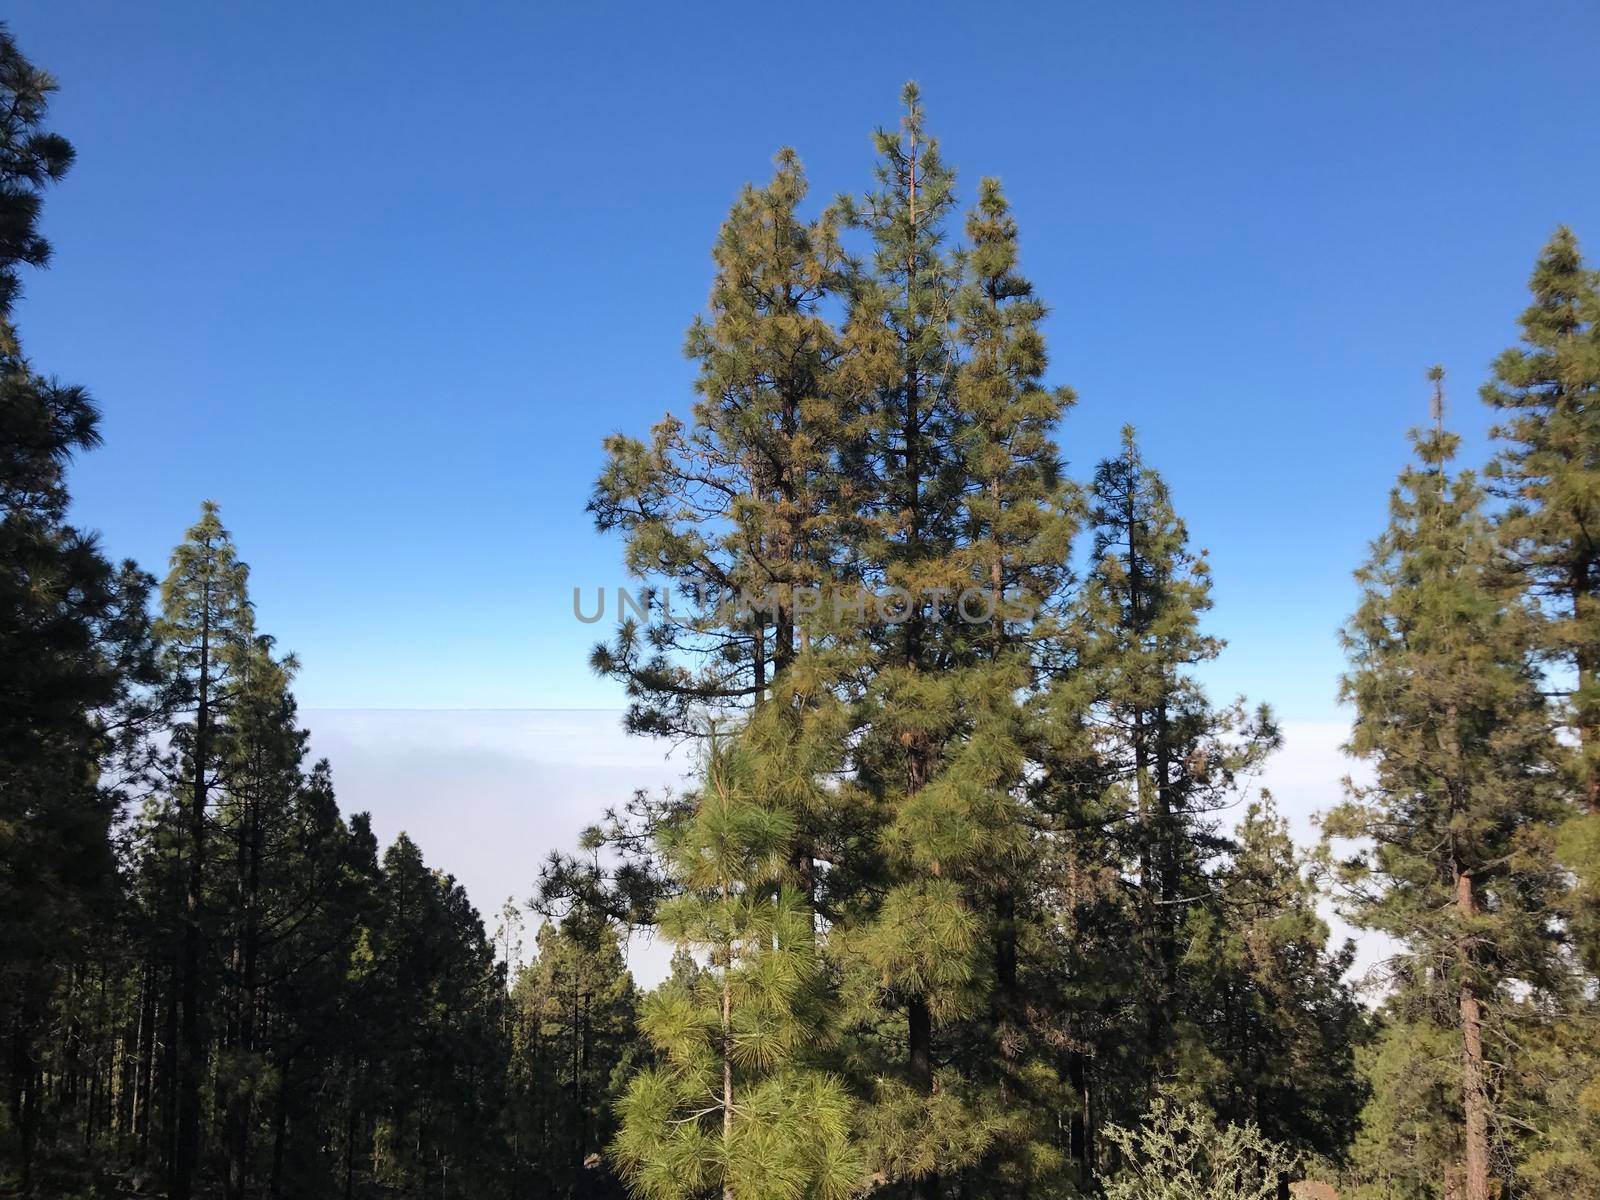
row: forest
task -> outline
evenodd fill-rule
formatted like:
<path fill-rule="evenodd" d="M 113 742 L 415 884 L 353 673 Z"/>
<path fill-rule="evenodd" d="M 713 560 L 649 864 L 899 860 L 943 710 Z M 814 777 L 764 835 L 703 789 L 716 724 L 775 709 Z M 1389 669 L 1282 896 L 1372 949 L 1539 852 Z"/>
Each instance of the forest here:
<path fill-rule="evenodd" d="M 159 575 L 114 555 L 70 517 L 70 466 L 99 443 L 99 400 L 24 355 L 22 286 L 50 258 L 43 204 L 75 159 L 47 112 L 56 83 L 0 32 L 0 1196 L 734 1200 L 1068 1200 L 1423 1200 L 1600 1198 L 1600 278 L 1564 226 L 1536 253 L 1527 297 L 1506 296 L 1507 339 L 1479 389 L 1497 422 L 1489 462 L 1461 464 L 1442 371 L 1419 360 L 1411 462 L 1396 480 L 1343 633 L 1353 775 L 1309 851 L 1254 780 L 1282 737 L 1268 706 L 1209 697 L 1199 676 L 1226 648 L 1207 631 L 1211 570 L 1134 430 L 1085 478 L 1070 477 L 1058 442 L 1076 396 L 1050 379 L 1042 302 L 1020 268 L 1017 224 L 996 179 L 961 187 L 910 84 L 899 117 L 873 134 L 878 170 L 861 191 L 817 203 L 797 154 L 780 150 L 766 182 L 744 186 L 714 239 L 709 299 L 685 340 L 698 382 L 685 414 L 594 447 L 593 525 L 619 546 L 645 600 L 589 656 L 628 698 L 627 731 L 698 747 L 694 787 L 618 799 L 571 850 L 528 865 L 530 905 L 483 917 L 453 876 L 405 836 L 380 847 L 367 814 L 340 811 L 334 765 L 310 759 L 294 696 L 297 660 L 256 624 L 246 555 L 208 500 Z M 644 990 L 626 969 L 628 941 L 645 931 L 676 949 L 669 978 Z M 1393 947 L 1371 978 L 1329 934 L 1330 910 Z"/>

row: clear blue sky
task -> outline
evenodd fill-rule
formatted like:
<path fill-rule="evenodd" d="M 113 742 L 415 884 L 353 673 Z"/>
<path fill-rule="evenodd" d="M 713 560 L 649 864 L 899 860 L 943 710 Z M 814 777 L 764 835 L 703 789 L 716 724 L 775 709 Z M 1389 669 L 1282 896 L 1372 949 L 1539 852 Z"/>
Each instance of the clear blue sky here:
<path fill-rule="evenodd" d="M 104 406 L 106 445 L 76 469 L 77 518 L 156 571 L 205 496 L 218 500 L 251 565 L 262 625 L 303 657 L 306 706 L 561 707 L 620 703 L 583 665 L 592 630 L 570 618 L 571 586 L 622 583 L 617 545 L 594 534 L 582 510 L 604 435 L 690 406 L 681 334 L 707 295 L 710 241 L 734 193 L 788 143 L 806 160 L 819 200 L 869 180 L 871 127 L 896 121 L 900 83 L 915 76 L 968 198 L 984 173 L 1004 179 L 1022 224 L 1024 263 L 1048 303 L 1055 378 L 1081 393 L 1061 440 L 1079 475 L 1133 422 L 1216 569 L 1215 629 L 1233 644 L 1212 679 L 1305 719 L 1334 715 L 1335 630 L 1354 599 L 1348 573 L 1379 526 L 1407 427 L 1425 415 L 1425 367 L 1444 362 L 1473 455 L 1488 421 L 1474 396 L 1490 358 L 1511 341 L 1534 252 L 1565 221 L 1600 255 L 1600 161 L 1595 114 L 1600 8 L 1592 4 L 996 5 L 391 4 L 143 5 L 22 1 L 8 18 L 25 51 L 61 79 L 52 123 L 78 145 L 80 163 L 45 208 L 56 264 L 27 280 L 21 331 L 38 367 L 89 386 Z"/>

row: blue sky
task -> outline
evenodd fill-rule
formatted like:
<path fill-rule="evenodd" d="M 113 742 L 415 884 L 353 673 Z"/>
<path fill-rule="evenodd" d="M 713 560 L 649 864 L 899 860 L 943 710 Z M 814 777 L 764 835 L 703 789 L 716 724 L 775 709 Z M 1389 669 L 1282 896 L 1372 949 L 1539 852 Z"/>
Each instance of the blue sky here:
<path fill-rule="evenodd" d="M 1591 4 L 1261 5 L 727 5 L 92 5 L 22 0 L 8 18 L 25 51 L 62 81 L 52 123 L 78 145 L 80 164 L 45 207 L 55 266 L 28 279 L 19 324 L 38 367 L 89 386 L 105 408 L 105 444 L 74 472 L 78 519 L 101 530 L 108 548 L 157 570 L 205 496 L 218 500 L 252 568 L 261 624 L 305 662 L 298 691 L 307 708 L 615 707 L 619 695 L 584 667 L 592 629 L 571 618 L 571 587 L 623 583 L 617 545 L 594 534 L 583 510 L 603 436 L 690 406 L 682 333 L 708 293 L 711 240 L 730 201 L 784 143 L 800 150 L 819 200 L 868 183 L 872 126 L 896 121 L 900 83 L 915 76 L 968 199 L 985 173 L 1004 179 L 1022 227 L 1024 265 L 1049 305 L 1054 379 L 1080 391 L 1060 438 L 1077 474 L 1086 475 L 1132 421 L 1215 568 L 1215 629 L 1232 643 L 1211 679 L 1307 721 L 1335 717 L 1336 629 L 1355 599 L 1349 573 L 1378 529 L 1407 428 L 1426 415 L 1425 368 L 1444 362 L 1472 457 L 1488 421 L 1474 395 L 1489 360 L 1511 340 L 1533 254 L 1560 221 L 1600 254 L 1600 174 L 1592 64 L 1600 47 L 1600 9 Z"/>

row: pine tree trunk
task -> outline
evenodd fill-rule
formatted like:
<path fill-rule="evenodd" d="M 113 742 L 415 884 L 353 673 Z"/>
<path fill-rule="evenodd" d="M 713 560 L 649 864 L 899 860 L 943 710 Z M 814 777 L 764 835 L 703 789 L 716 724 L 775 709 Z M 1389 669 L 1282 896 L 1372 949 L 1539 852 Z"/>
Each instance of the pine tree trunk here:
<path fill-rule="evenodd" d="M 151 1063 L 154 1010 L 154 967 L 147 955 L 141 969 L 127 1097 L 126 1135 L 133 1147 L 136 1161 L 142 1161 L 144 1148 L 144 1130 L 146 1126 L 147 1102 L 146 1084 Z"/>
<path fill-rule="evenodd" d="M 1463 943 L 1459 953 L 1463 974 L 1459 994 L 1460 1021 L 1463 1038 L 1463 1104 L 1465 1115 L 1465 1200 L 1490 1200 L 1489 1134 L 1488 1130 L 1489 1104 L 1483 1051 L 1480 1007 L 1470 973 L 1473 957 L 1470 947 Z M 1458 912 L 1469 922 L 1476 912 L 1472 875 L 1458 872 L 1456 884 Z"/>
<path fill-rule="evenodd" d="M 1176 995 L 1177 971 L 1178 880 L 1180 856 L 1179 835 L 1172 804 L 1172 752 L 1169 711 L 1166 697 L 1169 693 L 1167 680 L 1163 678 L 1163 697 L 1155 712 L 1156 804 L 1157 837 L 1159 848 L 1159 894 L 1162 903 L 1158 923 L 1159 948 L 1162 967 L 1163 1007 L 1170 1007 Z"/>
<path fill-rule="evenodd" d="M 238 1072 L 245 1062 L 244 1008 L 249 1001 L 245 965 L 247 933 L 244 928 L 249 901 L 246 879 L 249 851 L 248 820 L 249 801 L 245 801 L 245 812 L 241 814 L 235 866 L 235 903 L 239 925 L 235 932 L 231 959 L 232 989 L 226 1044 L 235 1056 L 235 1068 L 225 1085 L 224 1144 L 226 1159 L 223 1182 L 225 1200 L 242 1200 L 245 1186 L 245 1160 L 248 1137 L 248 1121 L 243 1081 L 238 1078 Z"/>
<path fill-rule="evenodd" d="M 586 1086 L 589 1053 L 588 994 L 580 987 L 578 994 L 575 1034 L 576 1153 L 575 1158 L 575 1196 L 581 1198 L 588 1194 L 589 1173 L 585 1166 L 589 1136 L 589 1099 Z"/>
<path fill-rule="evenodd" d="M 1152 1072 L 1166 1040 L 1166 1015 L 1162 987 L 1166 976 L 1156 897 L 1160 884 L 1157 860 L 1162 832 L 1157 821 L 1157 797 L 1151 796 L 1151 716 L 1142 700 L 1136 698 L 1132 715 L 1132 748 L 1138 824 L 1138 893 L 1141 951 L 1151 981 L 1145 1005 L 1145 1041 Z M 1126 556 L 1129 631 L 1134 639 L 1136 656 L 1143 653 L 1146 625 L 1143 567 L 1139 552 L 1137 498 L 1130 461 L 1130 480 L 1124 500 L 1121 522 L 1127 545 Z"/>
<path fill-rule="evenodd" d="M 753 707 L 759 707 L 764 699 L 766 687 L 766 652 L 764 628 L 764 617 L 757 613 L 753 635 Z"/>
<path fill-rule="evenodd" d="M 730 1158 L 733 1135 L 734 1115 L 731 973 L 732 965 L 732 945 L 725 945 L 723 949 L 721 1004 L 721 1026 L 720 1049 L 722 1072 L 722 1133 L 724 1162 Z M 731 1181 L 725 1176 L 722 1192 L 723 1200 L 733 1200 L 734 1195 Z M 725 910 L 730 897 L 730 887 L 725 880 L 722 886 L 722 897 Z"/>
<path fill-rule="evenodd" d="M 243 918 L 241 980 L 240 1048 L 252 1074 L 246 1094 L 236 1097 L 230 1156 L 236 1167 L 240 1196 L 249 1190 L 250 1154 L 255 1113 L 253 1102 L 258 1043 L 271 1043 L 259 1031 L 272 1028 L 271 1002 L 263 1004 L 259 995 L 262 941 L 260 911 L 263 835 L 262 796 L 258 792 L 247 809 L 245 827 L 247 837 L 242 912 Z"/>
<path fill-rule="evenodd" d="M 930 1010 L 925 997 L 917 995 L 909 999 L 907 1005 L 908 1035 L 908 1062 L 912 1084 L 924 1095 L 931 1095 L 933 1090 L 932 1024 Z M 937 1195 L 939 1184 L 937 1173 L 931 1173 L 911 1181 L 911 1200 L 928 1200 Z"/>
<path fill-rule="evenodd" d="M 156 1042 L 155 1027 L 157 1013 L 157 964 L 153 956 L 147 962 L 145 970 L 145 984 L 141 1010 L 141 1034 L 135 1080 L 133 1131 L 137 1146 L 137 1160 L 142 1164 L 147 1161 L 151 1123 L 151 1108 L 154 1096 L 155 1049 Z"/>
<path fill-rule="evenodd" d="M 1587 811 L 1600 814 L 1600 714 L 1595 703 L 1589 698 L 1596 683 L 1597 665 L 1587 643 L 1580 632 L 1575 658 L 1578 691 L 1581 698 L 1576 706 L 1576 724 L 1583 769 L 1583 790 Z M 1595 604 L 1589 580 L 1593 577 L 1593 564 L 1585 561 L 1574 570 L 1571 588 L 1573 614 L 1583 628 L 1583 615 L 1589 615 Z"/>
<path fill-rule="evenodd" d="M 175 951 L 168 973 L 168 982 L 164 1016 L 164 1031 L 161 1064 L 162 1125 L 162 1168 L 164 1177 L 170 1181 L 176 1174 L 177 1137 L 179 1097 L 179 1075 L 178 1060 L 180 1036 L 179 1012 L 181 996 L 182 954 Z"/>
<path fill-rule="evenodd" d="M 1068 1078 L 1078 1103 L 1069 1120 L 1069 1153 L 1076 1166 L 1080 1190 L 1086 1190 L 1093 1176 L 1093 1150 L 1091 1134 L 1090 1090 L 1088 1086 L 1086 1056 L 1082 1051 L 1072 1050 L 1068 1057 Z"/>
<path fill-rule="evenodd" d="M 25 983 L 22 1009 L 17 1016 L 12 1039 L 12 1122 L 16 1130 L 20 1153 L 20 1181 L 23 1195 L 31 1194 L 40 1109 L 38 1094 L 42 1083 L 41 1074 L 30 1034 L 38 1019 L 36 989 L 29 983 Z"/>
<path fill-rule="evenodd" d="M 923 1096 L 931 1096 L 933 1091 L 933 1064 L 931 1012 L 925 995 L 918 993 L 908 997 L 906 1002 L 908 1069 L 912 1084 Z M 931 770 L 925 736 L 913 735 L 908 746 L 908 794 L 915 794 L 927 783 Z M 934 1173 L 913 1180 L 911 1187 L 911 1200 L 927 1200 L 938 1192 L 938 1175 Z"/>
<path fill-rule="evenodd" d="M 905 374 L 901 436 L 903 444 L 902 479 L 902 501 L 907 518 L 905 543 L 908 555 L 920 561 L 922 532 L 920 375 L 917 363 L 910 361 Z M 919 994 L 907 997 L 907 1045 L 909 1074 L 913 1085 L 926 1097 L 933 1094 L 932 1020 L 926 996 Z M 932 770 L 932 752 L 926 732 L 914 731 L 901 735 L 907 748 L 907 795 L 915 795 L 928 783 Z M 914 596 L 904 626 L 905 665 L 915 672 L 923 667 L 924 634 L 922 605 Z M 909 147 L 907 184 L 909 220 L 913 228 L 911 243 L 914 248 L 918 221 L 917 201 L 918 169 L 920 148 L 914 133 Z M 906 291 L 908 332 L 914 333 L 915 310 L 914 293 L 920 264 L 915 250 L 906 262 Z M 911 1181 L 910 1200 L 929 1200 L 937 1194 L 939 1186 L 936 1172 Z"/>
<path fill-rule="evenodd" d="M 286 1053 L 279 1064 L 273 1124 L 273 1148 L 270 1187 L 270 1195 L 276 1200 L 281 1196 L 287 1137 L 289 1080 L 292 1058 Z"/>
<path fill-rule="evenodd" d="M 202 954 L 200 919 L 204 873 L 205 824 L 207 801 L 206 765 L 209 749 L 210 581 L 203 592 L 198 678 L 189 838 L 190 860 L 185 907 L 181 1009 L 182 1023 L 179 1062 L 179 1114 L 170 1200 L 189 1200 L 193 1192 L 193 1176 L 198 1158 L 201 1110 L 201 1079 L 204 1069 L 204 1043 L 199 1011 L 200 996 L 199 979 Z"/>

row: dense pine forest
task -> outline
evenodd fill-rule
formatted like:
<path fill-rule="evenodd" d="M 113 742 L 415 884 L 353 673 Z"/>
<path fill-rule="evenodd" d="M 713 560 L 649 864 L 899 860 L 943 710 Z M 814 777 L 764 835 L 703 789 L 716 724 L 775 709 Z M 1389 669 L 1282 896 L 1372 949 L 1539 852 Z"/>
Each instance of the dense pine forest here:
<path fill-rule="evenodd" d="M 1461 466 L 1443 372 L 1419 361 L 1413 460 L 1397 480 L 1344 633 L 1354 775 L 1314 850 L 1300 848 L 1256 776 L 1282 740 L 1269 708 L 1208 696 L 1199 675 L 1226 648 L 1208 630 L 1210 567 L 1133 428 L 1085 478 L 1068 475 L 1061 448 L 1075 394 L 1052 380 L 1041 326 L 1047 309 L 1021 270 L 1018 226 L 997 180 L 960 185 L 909 85 L 899 121 L 874 134 L 878 172 L 863 190 L 818 203 L 793 151 L 739 195 L 714 241 L 710 303 L 687 332 L 698 387 L 688 415 L 606 441 L 588 509 L 639 580 L 641 603 L 590 656 L 627 696 L 629 732 L 697 746 L 698 782 L 666 797 L 622 798 L 571 851 L 528 866 L 531 905 L 484 920 L 456 880 L 406 837 L 380 847 L 366 814 L 340 812 L 334 765 L 310 759 L 294 696 L 297 660 L 256 624 L 246 560 L 215 505 L 200 500 L 161 577 L 112 555 L 70 518 L 69 467 L 98 443 L 99 400 L 23 354 L 23 286 L 50 258 L 42 206 L 75 157 L 48 117 L 54 82 L 0 29 L 0 1172 L 0 1195 L 801 1200 L 1108 1197 L 1117 1200 L 1600 1198 L 1600 278 L 1562 227 L 1536 257 L 1526 308 L 1507 295 L 1507 341 L 1480 390 L 1498 420 L 1490 462 Z M 677 949 L 669 979 L 643 991 L 626 970 L 627 941 L 644 930 Z M 1329 934 L 1329 907 L 1393 947 L 1369 979 Z"/>

